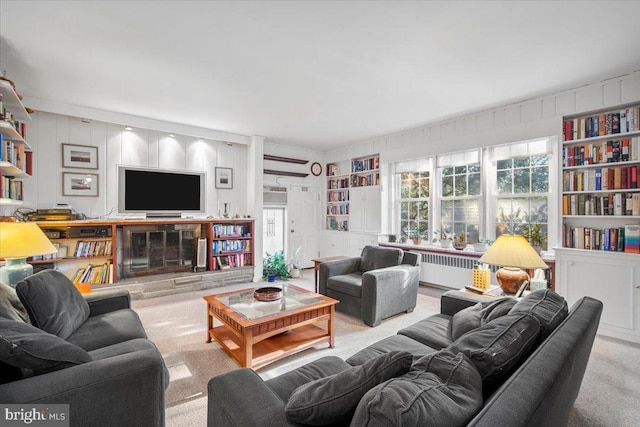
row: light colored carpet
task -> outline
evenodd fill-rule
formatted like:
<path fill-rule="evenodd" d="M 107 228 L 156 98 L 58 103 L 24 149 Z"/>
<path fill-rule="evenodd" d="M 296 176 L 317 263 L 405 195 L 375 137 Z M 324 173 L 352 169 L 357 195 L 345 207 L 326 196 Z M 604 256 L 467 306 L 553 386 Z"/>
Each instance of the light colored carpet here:
<path fill-rule="evenodd" d="M 202 296 L 252 287 L 257 284 L 241 284 L 226 287 L 133 301 L 132 306 L 138 313 L 150 338 L 163 354 L 171 375 L 171 382 L 166 394 L 166 409 L 167 427 L 206 426 L 207 402 L 207 382 L 214 376 L 238 368 L 237 364 L 216 342 L 206 343 L 206 305 Z M 635 426 L 640 418 L 640 346 L 623 341 L 597 336 L 585 377 L 569 423 L 570 427 L 587 426 Z M 370 328 L 357 319 L 337 313 L 335 348 L 331 349 L 325 344 L 312 348 L 269 365 L 257 372 L 265 379 L 274 377 L 323 356 L 332 355 L 347 358 L 369 344 L 396 333 L 400 329 L 438 312 L 440 308 L 440 291 L 421 286 L 417 307 L 413 313 L 401 314 L 385 320 L 377 328 Z M 304 278 L 291 280 L 290 283 L 313 290 L 313 271 L 307 271 Z"/>

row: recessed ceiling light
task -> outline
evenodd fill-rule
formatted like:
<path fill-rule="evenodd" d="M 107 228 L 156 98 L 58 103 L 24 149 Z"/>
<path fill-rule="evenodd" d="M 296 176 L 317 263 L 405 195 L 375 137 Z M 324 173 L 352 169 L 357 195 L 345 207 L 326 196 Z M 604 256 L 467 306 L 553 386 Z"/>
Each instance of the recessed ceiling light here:
<path fill-rule="evenodd" d="M 126 126 L 124 129 L 127 131 L 131 131 L 134 129 L 130 126 Z"/>
<path fill-rule="evenodd" d="M 172 132 L 171 134 L 170 132 L 169 137 L 174 138 L 175 136 Z"/>

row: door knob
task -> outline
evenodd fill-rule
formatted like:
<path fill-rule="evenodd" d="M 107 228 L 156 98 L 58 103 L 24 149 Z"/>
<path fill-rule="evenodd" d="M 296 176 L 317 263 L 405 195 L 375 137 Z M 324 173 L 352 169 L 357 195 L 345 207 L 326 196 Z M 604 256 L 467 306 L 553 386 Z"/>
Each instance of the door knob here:
<path fill-rule="evenodd" d="M 291 229 L 290 232 L 293 233 L 296 231 L 293 229 Z"/>

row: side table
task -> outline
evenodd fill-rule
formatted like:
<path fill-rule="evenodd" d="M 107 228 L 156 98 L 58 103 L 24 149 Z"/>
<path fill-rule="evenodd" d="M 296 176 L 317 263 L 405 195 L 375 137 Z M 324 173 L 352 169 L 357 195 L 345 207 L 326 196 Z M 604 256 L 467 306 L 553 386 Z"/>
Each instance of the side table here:
<path fill-rule="evenodd" d="M 318 293 L 318 273 L 319 267 L 321 263 L 336 260 L 348 258 L 347 256 L 331 256 L 333 257 L 328 257 L 312 259 L 314 263 L 315 286 L 315 292 Z"/>

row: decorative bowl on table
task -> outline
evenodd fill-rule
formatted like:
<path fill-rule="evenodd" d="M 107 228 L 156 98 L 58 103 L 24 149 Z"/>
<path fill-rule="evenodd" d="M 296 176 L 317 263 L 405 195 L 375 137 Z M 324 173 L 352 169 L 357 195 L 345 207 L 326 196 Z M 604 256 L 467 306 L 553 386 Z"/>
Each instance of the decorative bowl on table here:
<path fill-rule="evenodd" d="M 255 290 L 254 293 L 254 298 L 259 301 L 274 301 L 279 300 L 282 296 L 282 289 L 277 287 L 263 287 Z"/>
<path fill-rule="evenodd" d="M 466 248 L 467 244 L 463 242 L 453 242 L 453 247 L 457 250 L 463 250 Z"/>

